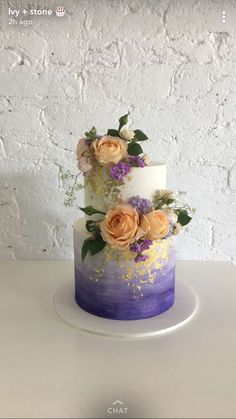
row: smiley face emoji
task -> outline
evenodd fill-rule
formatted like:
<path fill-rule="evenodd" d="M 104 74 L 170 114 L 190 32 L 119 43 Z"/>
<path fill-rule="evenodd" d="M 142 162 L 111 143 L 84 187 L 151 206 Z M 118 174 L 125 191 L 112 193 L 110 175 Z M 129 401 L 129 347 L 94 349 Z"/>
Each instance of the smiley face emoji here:
<path fill-rule="evenodd" d="M 63 7 L 57 7 L 55 12 L 57 17 L 63 17 L 65 14 L 65 8 Z"/>

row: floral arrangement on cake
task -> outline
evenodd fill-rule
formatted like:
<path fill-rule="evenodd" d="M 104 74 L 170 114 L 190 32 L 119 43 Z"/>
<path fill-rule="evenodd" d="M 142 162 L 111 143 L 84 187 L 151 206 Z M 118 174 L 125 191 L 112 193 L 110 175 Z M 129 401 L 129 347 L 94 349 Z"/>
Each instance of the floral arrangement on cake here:
<path fill-rule="evenodd" d="M 86 228 L 90 235 L 83 243 L 81 256 L 83 261 L 89 252 L 92 256 L 101 251 L 107 246 L 121 252 L 128 250 L 134 254 L 134 261 L 138 263 L 146 260 L 149 256 L 145 253 L 155 241 L 167 239 L 179 233 L 183 226 L 187 225 L 191 220 L 188 207 L 183 207 L 179 205 L 172 191 L 166 190 L 157 190 L 151 201 L 138 196 L 133 196 L 126 203 L 119 200 L 105 212 L 90 206 L 78 208 L 90 217 L 97 213 L 101 216 L 101 220 L 97 221 L 91 219 L 86 221 Z M 124 177 L 128 175 L 132 167 L 143 168 L 151 162 L 139 144 L 149 139 L 140 129 L 123 128 L 128 122 L 129 113 L 119 118 L 119 129 L 108 129 L 107 134 L 103 136 L 98 135 L 95 127 L 85 133 L 85 137 L 79 140 L 76 152 L 79 171 L 79 175 L 72 175 L 68 172 L 62 179 L 73 179 L 74 183 L 67 195 L 65 205 L 70 206 L 74 203 L 76 191 L 84 187 L 77 180 L 79 176 L 83 175 L 85 184 L 91 183 L 93 185 L 101 170 L 105 171 L 108 180 L 106 188 L 114 193 L 116 187 L 122 185 Z"/>
<path fill-rule="evenodd" d="M 66 181 L 70 182 L 70 188 L 66 193 L 65 206 L 72 206 L 76 199 L 77 192 L 89 183 L 93 185 L 94 192 L 96 192 L 96 181 L 102 183 L 105 175 L 107 180 L 104 190 L 99 192 L 105 195 L 117 193 L 116 187 L 122 185 L 124 177 L 128 175 L 132 167 L 138 167 L 142 168 L 149 164 L 150 160 L 143 150 L 140 143 L 149 139 L 140 129 L 133 130 L 129 128 L 123 128 L 128 122 L 129 113 L 119 118 L 119 124 L 118 129 L 108 129 L 107 134 L 103 136 L 98 135 L 95 127 L 92 127 L 90 131 L 85 132 L 85 137 L 80 139 L 77 146 L 76 153 L 79 171 L 76 175 L 72 174 L 68 171 L 61 176 L 62 181 Z M 84 180 L 80 180 L 82 174 Z"/>
<path fill-rule="evenodd" d="M 143 154 L 143 150 L 139 142 L 145 141 L 149 138 L 140 129 L 133 130 L 129 128 L 122 129 L 128 122 L 129 113 L 119 118 L 119 126 L 118 130 L 114 129 L 108 129 L 106 136 L 98 136 L 95 126 L 90 131 L 85 133 L 85 138 L 80 139 L 76 151 L 78 162 L 78 166 L 85 176 L 90 175 L 97 165 L 104 167 L 106 167 L 110 177 L 117 181 L 121 181 L 130 171 L 132 166 L 143 167 L 148 163 L 147 156 Z"/>
<path fill-rule="evenodd" d="M 100 211 L 90 206 L 84 208 L 80 208 L 84 213 L 91 216 L 94 214 L 102 214 L 104 218 L 101 221 L 87 220 L 86 227 L 91 236 L 85 240 L 82 249 L 82 259 L 83 261 L 89 251 L 93 255 L 101 251 L 107 245 L 116 250 L 123 251 L 128 249 L 134 253 L 134 259 L 136 263 L 146 260 L 149 256 L 143 252 L 149 249 L 153 242 L 159 240 L 167 239 L 172 235 L 176 235 L 181 231 L 182 227 L 186 225 L 191 221 L 191 217 L 188 213 L 188 209 L 176 206 L 176 199 L 172 191 L 166 190 L 160 190 L 155 193 L 152 201 L 136 196 L 132 197 L 126 202 L 120 203 L 108 210 L 107 213 Z"/>

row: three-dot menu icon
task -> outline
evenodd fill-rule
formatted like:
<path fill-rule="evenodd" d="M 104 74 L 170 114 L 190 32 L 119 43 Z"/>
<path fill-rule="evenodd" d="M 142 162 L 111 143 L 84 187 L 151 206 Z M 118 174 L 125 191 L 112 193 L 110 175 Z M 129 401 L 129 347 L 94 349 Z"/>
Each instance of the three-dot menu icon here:
<path fill-rule="evenodd" d="M 226 23 L 226 13 L 223 9 L 222 14 L 222 23 Z"/>

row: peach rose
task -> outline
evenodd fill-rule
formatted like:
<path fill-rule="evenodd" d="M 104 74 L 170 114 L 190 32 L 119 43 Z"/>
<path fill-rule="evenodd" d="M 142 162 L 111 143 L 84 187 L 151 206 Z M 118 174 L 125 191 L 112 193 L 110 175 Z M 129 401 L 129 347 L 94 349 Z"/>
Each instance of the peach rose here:
<path fill-rule="evenodd" d="M 124 250 L 129 247 L 130 244 L 137 240 L 144 235 L 144 232 L 140 229 L 139 224 L 139 217 L 137 212 L 135 208 L 130 205 L 125 205 L 121 204 L 110 210 L 109 209 L 104 219 L 100 224 L 101 234 L 104 240 L 110 244 L 112 248 L 120 250 Z"/>
<path fill-rule="evenodd" d="M 127 157 L 127 144 L 121 138 L 109 136 L 105 136 L 100 139 L 95 139 L 91 145 L 94 155 L 96 159 L 100 164 L 105 165 L 111 163 L 117 163 L 121 160 Z"/>
<path fill-rule="evenodd" d="M 152 240 L 155 240 L 164 238 L 167 234 L 169 230 L 169 223 L 168 218 L 165 212 L 161 210 L 154 210 L 141 216 L 140 225 L 141 229 L 146 232 L 146 237 Z"/>

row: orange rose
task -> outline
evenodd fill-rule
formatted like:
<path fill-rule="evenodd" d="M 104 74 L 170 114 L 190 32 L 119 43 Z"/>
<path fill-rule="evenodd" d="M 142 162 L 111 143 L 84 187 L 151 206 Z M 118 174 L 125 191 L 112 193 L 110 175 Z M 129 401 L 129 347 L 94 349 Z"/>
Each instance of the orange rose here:
<path fill-rule="evenodd" d="M 167 234 L 169 230 L 169 223 L 168 218 L 165 212 L 161 210 L 155 210 L 141 216 L 140 225 L 141 229 L 146 232 L 146 237 L 152 240 L 155 240 L 164 238 Z"/>
<path fill-rule="evenodd" d="M 130 244 L 144 235 L 144 233 L 139 227 L 139 217 L 137 212 L 135 208 L 130 205 L 124 205 L 120 204 L 113 209 L 109 209 L 104 219 L 100 224 L 101 234 L 104 240 L 110 244 L 112 248 L 120 250 L 124 250 L 129 247 Z"/>
<path fill-rule="evenodd" d="M 95 139 L 91 145 L 94 155 L 96 159 L 100 164 L 105 165 L 111 163 L 117 163 L 123 159 L 127 156 L 127 144 L 121 138 L 109 136 L 105 136 L 100 139 Z"/>

